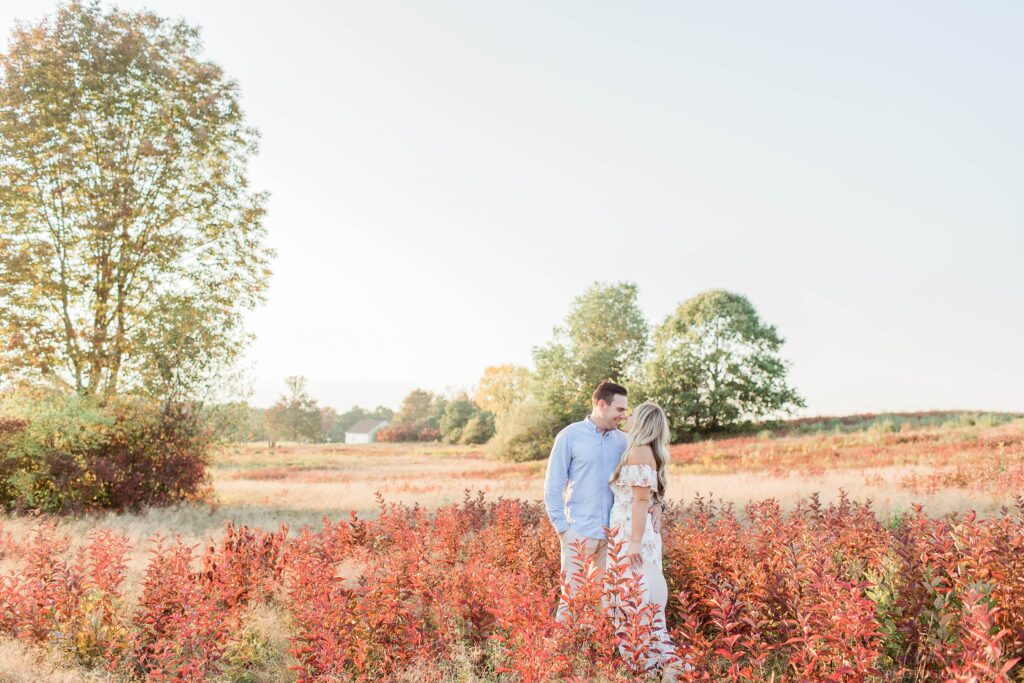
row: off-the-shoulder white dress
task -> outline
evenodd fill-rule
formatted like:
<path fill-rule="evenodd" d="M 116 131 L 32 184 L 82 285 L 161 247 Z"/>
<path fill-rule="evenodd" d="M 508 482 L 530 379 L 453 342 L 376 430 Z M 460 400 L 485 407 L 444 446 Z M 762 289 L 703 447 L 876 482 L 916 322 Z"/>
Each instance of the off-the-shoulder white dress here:
<path fill-rule="evenodd" d="M 648 511 L 641 543 L 641 554 L 643 561 L 641 581 L 646 601 L 658 604 L 658 619 L 661 624 L 654 629 L 657 642 L 653 643 L 655 651 L 661 653 L 660 661 L 675 654 L 675 648 L 665 626 L 665 607 L 667 600 L 667 587 L 662 568 L 662 541 L 660 533 L 654 531 L 651 516 Z M 613 493 L 613 506 L 610 514 L 609 527 L 615 530 L 615 539 L 623 541 L 622 554 L 627 551 L 632 531 L 632 517 L 634 494 L 633 487 L 650 487 L 653 491 L 657 491 L 657 473 L 651 465 L 629 464 L 621 467 L 618 478 L 610 485 Z"/>

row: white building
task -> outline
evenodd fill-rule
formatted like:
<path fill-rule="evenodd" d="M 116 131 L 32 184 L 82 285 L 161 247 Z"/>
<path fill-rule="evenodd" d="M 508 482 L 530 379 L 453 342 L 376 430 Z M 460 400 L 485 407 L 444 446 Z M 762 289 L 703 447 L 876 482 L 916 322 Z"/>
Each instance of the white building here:
<path fill-rule="evenodd" d="M 387 420 L 369 419 L 363 419 L 351 426 L 345 433 L 345 443 L 370 443 L 374 442 L 378 431 L 389 424 Z"/>

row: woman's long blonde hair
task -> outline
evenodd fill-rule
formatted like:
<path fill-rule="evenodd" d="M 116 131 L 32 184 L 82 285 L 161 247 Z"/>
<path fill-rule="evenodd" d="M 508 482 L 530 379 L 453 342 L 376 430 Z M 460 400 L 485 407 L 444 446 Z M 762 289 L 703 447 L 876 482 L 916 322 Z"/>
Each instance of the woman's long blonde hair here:
<path fill-rule="evenodd" d="M 666 473 L 669 456 L 668 447 L 670 432 L 667 418 L 663 410 L 657 403 L 646 402 L 639 405 L 633 412 L 633 424 L 628 434 L 627 446 L 608 483 L 614 483 L 618 478 L 622 467 L 627 464 L 631 450 L 636 447 L 650 445 L 653 451 L 656 465 L 658 484 L 654 497 L 657 502 L 663 502 L 667 483 Z"/>

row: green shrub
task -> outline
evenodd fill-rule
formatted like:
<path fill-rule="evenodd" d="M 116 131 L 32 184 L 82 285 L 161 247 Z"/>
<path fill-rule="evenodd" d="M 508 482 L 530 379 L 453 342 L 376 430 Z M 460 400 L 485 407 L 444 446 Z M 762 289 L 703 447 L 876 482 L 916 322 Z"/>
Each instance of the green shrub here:
<path fill-rule="evenodd" d="M 495 422 L 495 417 L 493 413 L 486 411 L 478 414 L 469 420 L 461 432 L 460 443 L 470 445 L 479 445 L 487 443 L 495 434 L 496 429 Z"/>
<path fill-rule="evenodd" d="M 555 422 L 556 418 L 547 413 L 538 401 L 531 399 L 518 403 L 509 413 L 498 418 L 496 433 L 491 445 L 494 454 L 503 459 L 518 462 L 543 459 L 549 455 L 557 429 L 563 426 Z"/>
<path fill-rule="evenodd" d="M 439 423 L 439 429 L 445 443 L 459 443 L 463 432 L 466 426 L 480 411 L 476 404 L 466 397 L 460 397 L 448 402 Z"/>
<path fill-rule="evenodd" d="M 880 434 L 894 433 L 900 431 L 903 421 L 897 416 L 886 416 L 875 420 L 869 427 L 867 431 Z"/>
<path fill-rule="evenodd" d="M 121 511 L 203 498 L 210 492 L 206 468 L 214 431 L 196 406 L 164 405 L 137 397 L 119 397 L 103 401 L 56 394 L 30 396 L 23 395 L 5 400 L 0 425 L 0 506 L 15 511 L 76 512 L 104 509 Z"/>

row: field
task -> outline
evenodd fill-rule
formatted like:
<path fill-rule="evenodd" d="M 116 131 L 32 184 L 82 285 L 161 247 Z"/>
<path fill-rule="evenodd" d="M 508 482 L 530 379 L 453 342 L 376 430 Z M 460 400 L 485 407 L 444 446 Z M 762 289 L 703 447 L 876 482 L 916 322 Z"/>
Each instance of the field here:
<path fill-rule="evenodd" d="M 557 543 L 540 507 L 545 462 L 507 463 L 490 459 L 481 448 L 406 444 L 342 445 L 240 444 L 222 450 L 211 469 L 216 499 L 211 505 L 72 519 L 4 518 L 1 530 L 0 681 L 123 680 L 127 674 L 162 681 L 161 671 L 180 671 L 180 680 L 489 680 L 536 680 L 552 670 L 564 677 L 629 677 L 605 644 L 580 636 L 606 627 L 602 621 L 555 629 L 547 618 L 557 594 Z M 873 422 L 863 428 L 784 432 L 674 446 L 669 481 L 673 505 L 666 527 L 666 569 L 672 593 L 669 624 L 703 670 L 724 677 L 770 680 L 926 680 L 974 672 L 987 681 L 1021 654 L 1024 637 L 1024 530 L 1014 499 L 1024 485 L 1024 419 Z"/>

